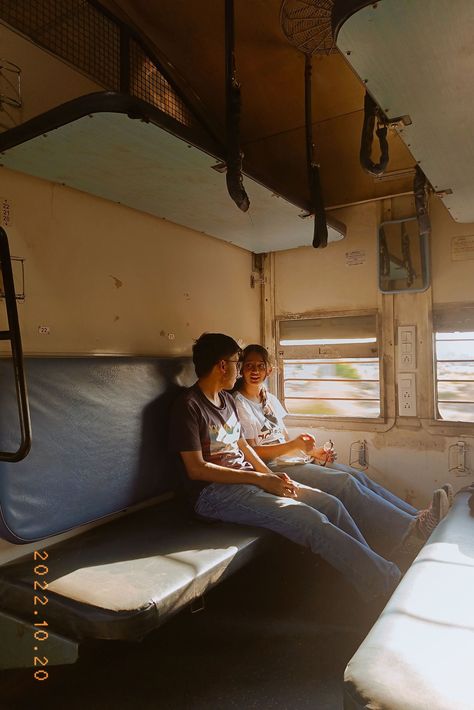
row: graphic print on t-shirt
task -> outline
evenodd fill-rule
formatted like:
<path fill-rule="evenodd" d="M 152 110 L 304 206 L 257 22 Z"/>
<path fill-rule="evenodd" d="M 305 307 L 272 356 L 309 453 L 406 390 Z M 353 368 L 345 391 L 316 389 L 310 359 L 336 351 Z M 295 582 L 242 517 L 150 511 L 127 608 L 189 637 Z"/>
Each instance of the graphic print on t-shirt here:
<path fill-rule="evenodd" d="M 214 464 L 229 466 L 235 465 L 235 461 L 243 458 L 237 443 L 241 436 L 241 425 L 236 415 L 233 411 L 224 423 L 209 423 L 208 427 L 209 437 L 209 458 Z"/>
<path fill-rule="evenodd" d="M 283 439 L 282 431 L 279 426 L 272 423 L 266 418 L 260 430 L 259 435 L 259 444 L 281 443 Z"/>
<path fill-rule="evenodd" d="M 268 401 L 263 408 L 264 421 L 261 426 L 259 433 L 259 439 L 258 443 L 262 445 L 273 443 L 281 443 L 285 441 L 285 437 L 277 417 Z"/>

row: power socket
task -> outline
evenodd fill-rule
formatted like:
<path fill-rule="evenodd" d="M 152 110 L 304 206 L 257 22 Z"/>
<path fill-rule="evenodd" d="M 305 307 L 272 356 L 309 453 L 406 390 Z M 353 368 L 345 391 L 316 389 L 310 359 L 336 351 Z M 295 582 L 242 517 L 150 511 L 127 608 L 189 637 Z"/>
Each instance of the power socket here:
<path fill-rule="evenodd" d="M 416 400 L 416 379 L 414 373 L 404 373 L 398 375 L 398 412 L 399 416 L 411 417 L 417 415 Z"/>

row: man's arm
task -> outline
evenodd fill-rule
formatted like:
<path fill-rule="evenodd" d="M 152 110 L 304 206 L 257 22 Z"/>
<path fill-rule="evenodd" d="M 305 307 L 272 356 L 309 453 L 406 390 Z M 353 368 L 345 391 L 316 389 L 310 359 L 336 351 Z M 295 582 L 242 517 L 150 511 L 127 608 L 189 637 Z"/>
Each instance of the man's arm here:
<path fill-rule="evenodd" d="M 252 466 L 254 470 L 264 473 L 272 473 L 268 466 L 264 462 L 257 451 L 257 448 L 247 440 L 242 437 L 238 442 L 239 449 L 241 450 L 244 455 L 244 457 Z M 264 447 L 257 447 L 262 448 Z"/>
<path fill-rule="evenodd" d="M 286 476 L 277 475 L 268 470 L 262 461 L 260 464 L 264 471 L 260 471 L 245 469 L 235 469 L 211 463 L 204 460 L 201 451 L 185 451 L 180 453 L 188 475 L 190 479 L 226 484 L 246 484 L 255 485 L 270 493 L 278 496 L 297 497 L 297 485 Z"/>

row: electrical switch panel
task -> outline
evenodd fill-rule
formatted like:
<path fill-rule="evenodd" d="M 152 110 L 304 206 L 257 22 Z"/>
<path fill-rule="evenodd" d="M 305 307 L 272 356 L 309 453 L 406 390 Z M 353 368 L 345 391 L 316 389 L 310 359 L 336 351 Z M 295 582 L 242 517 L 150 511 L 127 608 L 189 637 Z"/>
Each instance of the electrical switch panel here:
<path fill-rule="evenodd" d="M 416 326 L 398 326 L 398 372 L 410 372 L 416 370 Z"/>

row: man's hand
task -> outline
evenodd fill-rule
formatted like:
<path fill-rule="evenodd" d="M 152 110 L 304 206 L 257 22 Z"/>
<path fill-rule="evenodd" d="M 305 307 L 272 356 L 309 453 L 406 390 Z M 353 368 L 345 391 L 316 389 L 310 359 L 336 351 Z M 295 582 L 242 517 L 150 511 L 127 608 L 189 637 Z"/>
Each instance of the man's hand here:
<path fill-rule="evenodd" d="M 326 465 L 327 463 L 331 463 L 335 461 L 337 457 L 337 453 L 333 450 L 326 451 L 323 447 L 314 447 L 310 453 L 310 455 L 314 458 L 316 462 L 322 465 Z"/>
<path fill-rule="evenodd" d="M 307 454 L 311 454 L 315 447 L 315 438 L 310 434 L 306 433 L 302 433 L 297 437 L 293 441 L 296 448 L 302 451 Z"/>
<path fill-rule="evenodd" d="M 279 472 L 266 475 L 262 477 L 259 483 L 260 487 L 267 492 L 277 496 L 284 497 L 297 498 L 298 494 L 298 484 L 291 480 L 287 474 L 283 472 Z"/>

